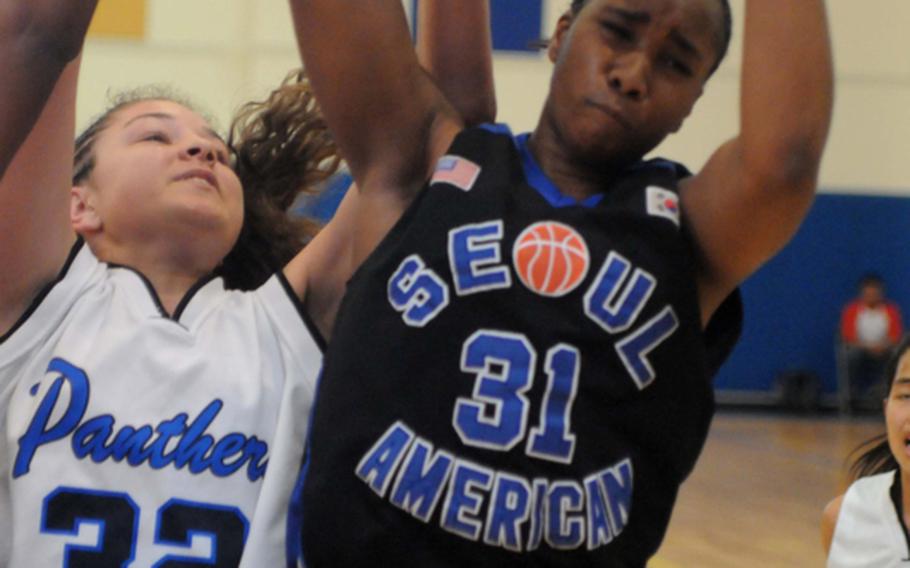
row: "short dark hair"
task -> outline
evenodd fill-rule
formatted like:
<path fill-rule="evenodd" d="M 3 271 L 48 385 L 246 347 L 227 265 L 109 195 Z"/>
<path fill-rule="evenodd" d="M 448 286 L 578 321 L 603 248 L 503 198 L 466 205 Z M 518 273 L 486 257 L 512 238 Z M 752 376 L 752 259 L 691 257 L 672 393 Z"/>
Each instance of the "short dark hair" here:
<path fill-rule="evenodd" d="M 873 285 L 881 288 L 884 287 L 884 281 L 882 277 L 878 273 L 872 272 L 867 272 L 861 277 L 858 282 L 858 289 L 862 289 L 868 286 Z"/>
<path fill-rule="evenodd" d="M 226 287 L 247 290 L 258 288 L 275 272 L 281 270 L 315 235 L 321 227 L 312 220 L 293 215 L 289 211 L 298 197 L 303 194 L 313 195 L 325 188 L 324 182 L 338 170 L 341 161 L 335 144 L 304 71 L 300 69 L 289 73 L 281 85 L 264 100 L 244 104 L 232 121 L 228 143 L 235 157 L 235 170 L 244 188 L 244 223 L 237 242 L 217 272 L 225 281 Z"/>
<path fill-rule="evenodd" d="M 709 76 L 715 72 L 726 56 L 732 36 L 732 11 L 728 0 L 719 0 L 721 4 L 723 15 L 723 26 L 721 42 L 718 46 L 718 51 L 717 58 L 710 71 Z M 570 9 L 574 17 L 582 10 L 589 0 L 572 0 Z"/>

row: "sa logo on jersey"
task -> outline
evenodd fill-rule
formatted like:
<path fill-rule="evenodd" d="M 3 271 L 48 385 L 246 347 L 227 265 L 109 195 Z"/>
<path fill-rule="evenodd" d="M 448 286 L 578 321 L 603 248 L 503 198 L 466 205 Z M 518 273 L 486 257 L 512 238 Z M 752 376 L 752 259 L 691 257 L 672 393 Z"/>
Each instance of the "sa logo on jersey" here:
<path fill-rule="evenodd" d="M 513 249 L 513 262 L 517 273 L 523 284 L 529 289 L 541 295 L 551 297 L 561 297 L 573 291 L 584 279 L 590 267 L 590 258 L 587 244 L 578 232 L 566 225 L 551 221 L 537 222 L 527 228 L 518 236 Z"/>
<path fill-rule="evenodd" d="M 648 214 L 665 218 L 671 221 L 678 227 L 680 226 L 680 211 L 678 195 L 668 190 L 655 186 L 649 186 L 646 190 L 646 206 Z"/>

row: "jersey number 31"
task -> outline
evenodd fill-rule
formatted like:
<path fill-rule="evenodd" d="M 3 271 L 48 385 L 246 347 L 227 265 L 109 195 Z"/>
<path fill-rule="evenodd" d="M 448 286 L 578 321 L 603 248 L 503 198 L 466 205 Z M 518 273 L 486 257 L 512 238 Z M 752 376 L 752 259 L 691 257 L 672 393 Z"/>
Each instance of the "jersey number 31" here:
<path fill-rule="evenodd" d="M 509 451 L 526 438 L 525 453 L 532 457 L 567 464 L 572 462 L 575 445 L 575 436 L 571 431 L 571 410 L 577 391 L 580 362 L 579 349 L 561 342 L 547 351 L 544 367 L 548 381 L 537 424 L 527 433 L 530 405 L 526 393 L 532 386 L 537 364 L 537 354 L 527 337 L 521 334 L 489 330 L 478 330 L 464 343 L 461 359 L 461 371 L 476 375 L 472 398 L 461 397 L 456 402 L 453 415 L 453 426 L 464 444 L 472 446 L 501 451 Z"/>

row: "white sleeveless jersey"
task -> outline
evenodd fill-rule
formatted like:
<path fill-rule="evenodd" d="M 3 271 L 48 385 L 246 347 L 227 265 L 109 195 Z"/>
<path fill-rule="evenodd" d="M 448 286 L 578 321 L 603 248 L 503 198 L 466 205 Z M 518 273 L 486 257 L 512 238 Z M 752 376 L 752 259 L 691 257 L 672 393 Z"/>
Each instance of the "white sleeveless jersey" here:
<path fill-rule="evenodd" d="M 220 278 L 199 283 L 169 319 L 143 277 L 130 269 L 100 264 L 86 246 L 77 245 L 60 279 L 0 343 L 0 566 L 37 568 L 182 565 L 193 562 L 213 566 L 279 566 L 284 564 L 287 507 L 302 455 L 310 407 L 322 356 L 321 338 L 306 322 L 288 283 L 278 274 L 253 293 L 226 291 Z"/>
<path fill-rule="evenodd" d="M 859 479 L 850 486 L 843 500 L 837 521 L 827 563 L 827 568 L 910 568 L 907 539 L 891 494 L 891 488 L 895 480 L 895 471 Z"/>

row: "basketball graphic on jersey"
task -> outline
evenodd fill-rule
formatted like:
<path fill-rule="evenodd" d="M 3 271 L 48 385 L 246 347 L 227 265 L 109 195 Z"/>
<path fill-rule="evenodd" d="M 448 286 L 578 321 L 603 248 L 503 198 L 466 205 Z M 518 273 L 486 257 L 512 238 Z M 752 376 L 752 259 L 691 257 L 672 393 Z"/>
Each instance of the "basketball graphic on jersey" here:
<path fill-rule="evenodd" d="M 589 269 L 590 259 L 587 245 L 582 237 L 572 228 L 564 224 L 551 221 L 542 221 L 527 227 L 519 236 L 515 243 L 513 251 L 513 264 L 523 284 L 529 289 L 541 295 L 551 297 L 561 297 L 573 291 L 584 279 Z"/>

